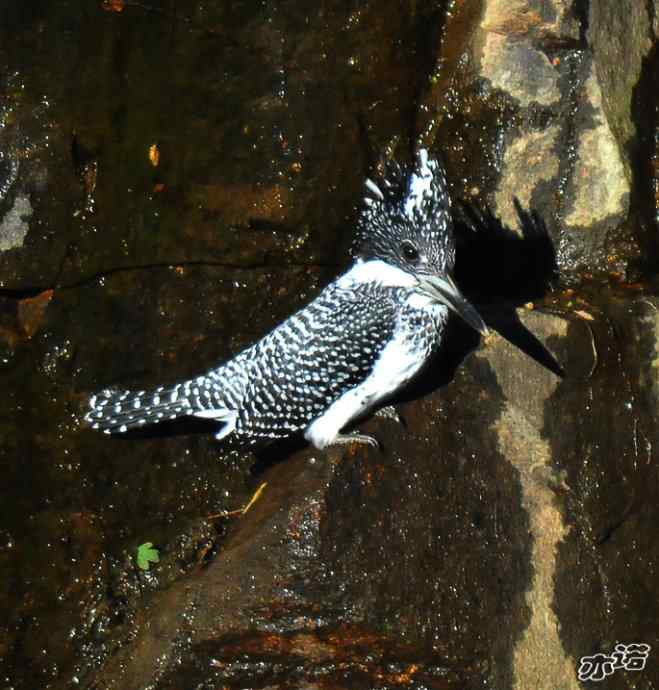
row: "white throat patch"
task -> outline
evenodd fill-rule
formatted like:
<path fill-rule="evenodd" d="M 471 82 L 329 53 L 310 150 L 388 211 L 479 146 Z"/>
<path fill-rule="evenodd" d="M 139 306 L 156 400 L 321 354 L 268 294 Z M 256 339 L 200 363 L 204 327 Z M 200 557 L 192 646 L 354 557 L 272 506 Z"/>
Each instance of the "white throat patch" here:
<path fill-rule="evenodd" d="M 359 258 L 350 270 L 341 276 L 336 283 L 340 287 L 346 289 L 362 284 L 377 284 L 387 287 L 415 287 L 418 281 L 415 277 L 405 271 L 379 259 L 365 261 Z"/>

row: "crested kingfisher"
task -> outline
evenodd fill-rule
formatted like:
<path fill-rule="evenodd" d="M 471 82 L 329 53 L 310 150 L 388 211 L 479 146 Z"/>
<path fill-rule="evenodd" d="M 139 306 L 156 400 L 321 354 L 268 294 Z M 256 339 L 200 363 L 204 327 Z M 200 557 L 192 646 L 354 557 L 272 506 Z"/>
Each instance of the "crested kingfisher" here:
<path fill-rule="evenodd" d="M 217 440 L 230 436 L 249 445 L 280 439 L 300 433 L 319 450 L 338 443 L 378 444 L 371 436 L 349 431 L 351 424 L 373 411 L 414 378 L 441 344 L 451 311 L 481 334 L 487 334 L 487 327 L 474 307 L 465 299 L 451 277 L 455 261 L 455 245 L 446 177 L 441 165 L 421 148 L 413 165 L 404 168 L 390 160 L 378 182 L 366 178 L 363 203 L 352 252 L 353 264 L 306 306 L 229 361 L 195 378 L 145 391 L 105 390 L 91 397 L 86 418 L 92 427 L 110 433 L 119 433 L 176 418 L 194 417 L 218 421 Z"/>

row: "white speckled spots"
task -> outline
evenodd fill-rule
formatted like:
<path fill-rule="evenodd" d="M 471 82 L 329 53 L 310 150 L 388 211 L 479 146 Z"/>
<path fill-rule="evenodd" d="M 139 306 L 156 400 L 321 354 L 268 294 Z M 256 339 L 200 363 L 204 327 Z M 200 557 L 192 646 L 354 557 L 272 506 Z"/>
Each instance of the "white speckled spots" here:
<path fill-rule="evenodd" d="M 410 175 L 407 193 L 404 203 L 404 211 L 408 218 L 413 221 L 415 220 L 415 212 L 422 213 L 423 202 L 433 196 L 432 186 L 434 178 L 434 173 L 437 167 L 437 162 L 428 160 L 428 152 L 424 149 L 420 149 L 417 156 L 417 166 L 414 172 Z"/>
<path fill-rule="evenodd" d="M 365 181 L 365 185 L 368 191 L 380 200 L 384 200 L 384 196 L 382 192 L 379 188 L 371 179 L 367 178 Z"/>

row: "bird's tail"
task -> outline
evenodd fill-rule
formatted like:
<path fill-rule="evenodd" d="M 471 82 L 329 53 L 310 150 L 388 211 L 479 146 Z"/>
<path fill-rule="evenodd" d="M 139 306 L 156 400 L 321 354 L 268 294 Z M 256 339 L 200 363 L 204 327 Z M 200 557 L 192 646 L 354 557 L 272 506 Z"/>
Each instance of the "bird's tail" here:
<path fill-rule="evenodd" d="M 89 401 L 90 409 L 85 416 L 85 420 L 91 424 L 92 428 L 101 430 L 108 434 L 119 433 L 174 419 L 193 416 L 225 422 L 225 426 L 217 433 L 216 438 L 222 438 L 234 430 L 237 416 L 236 410 L 228 409 L 216 390 L 209 386 L 203 376 L 168 387 L 161 387 L 148 391 L 128 391 L 113 389 L 107 389 L 91 397 Z"/>

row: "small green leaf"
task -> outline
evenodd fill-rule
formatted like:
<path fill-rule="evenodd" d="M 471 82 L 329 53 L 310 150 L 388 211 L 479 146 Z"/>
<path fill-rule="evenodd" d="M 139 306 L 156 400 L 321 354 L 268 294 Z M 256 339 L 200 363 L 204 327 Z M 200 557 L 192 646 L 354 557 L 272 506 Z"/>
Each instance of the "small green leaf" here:
<path fill-rule="evenodd" d="M 140 569 L 147 571 L 150 569 L 150 563 L 159 563 L 159 550 L 153 547 L 153 542 L 145 542 L 138 547 L 137 552 L 137 564 Z"/>

